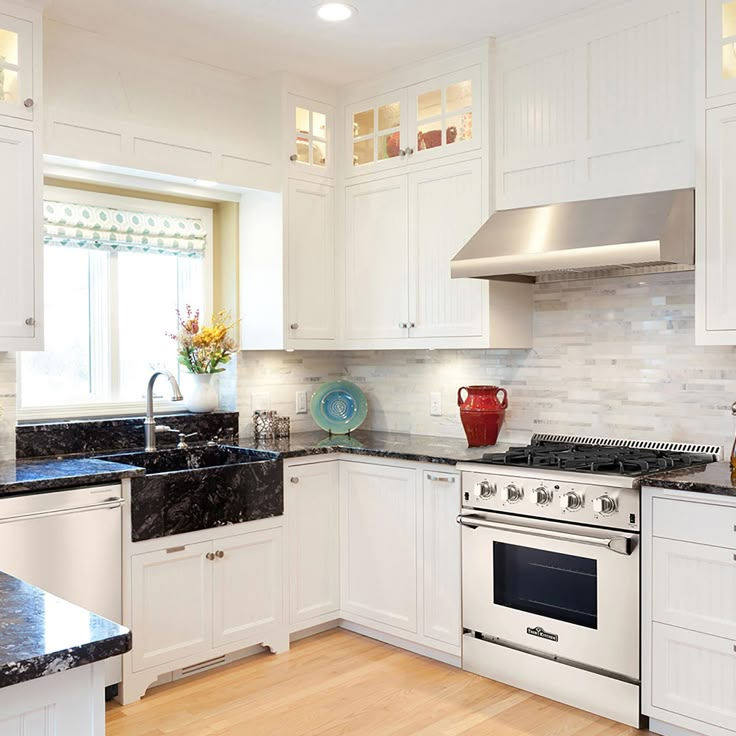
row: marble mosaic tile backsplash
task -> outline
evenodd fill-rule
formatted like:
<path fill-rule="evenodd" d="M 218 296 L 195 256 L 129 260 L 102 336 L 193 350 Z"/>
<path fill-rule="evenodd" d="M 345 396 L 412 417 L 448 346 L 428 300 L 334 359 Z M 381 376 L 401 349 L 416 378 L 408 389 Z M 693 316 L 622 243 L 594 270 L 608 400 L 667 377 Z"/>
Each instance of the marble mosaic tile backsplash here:
<path fill-rule="evenodd" d="M 16 394 L 16 361 L 14 353 L 0 352 L 0 462 L 14 459 L 15 455 Z"/>
<path fill-rule="evenodd" d="M 473 383 L 496 384 L 509 389 L 509 405 L 503 439 L 531 432 L 570 433 L 583 435 L 698 442 L 730 446 L 734 430 L 730 408 L 736 397 L 736 347 L 697 347 L 694 343 L 694 273 L 684 273 L 539 284 L 535 292 L 535 349 L 527 351 L 475 350 L 321 352 L 273 352 L 241 354 L 238 365 L 238 408 L 241 413 L 241 435 L 251 434 L 252 395 L 268 391 L 271 408 L 292 417 L 293 431 L 315 428 L 308 415 L 294 416 L 295 391 L 306 390 L 310 395 L 321 382 L 343 376 L 361 386 L 369 398 L 369 415 L 365 428 L 455 437 L 463 437 L 456 401 L 457 387 Z M 443 415 L 438 417 L 429 416 L 429 392 L 441 391 Z"/>

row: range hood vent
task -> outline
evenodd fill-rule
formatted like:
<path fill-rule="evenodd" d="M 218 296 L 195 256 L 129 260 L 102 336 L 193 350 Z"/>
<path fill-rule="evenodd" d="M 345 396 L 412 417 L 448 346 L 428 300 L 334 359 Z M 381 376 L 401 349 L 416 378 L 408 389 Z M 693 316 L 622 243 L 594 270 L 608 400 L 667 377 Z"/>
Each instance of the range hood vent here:
<path fill-rule="evenodd" d="M 612 276 L 666 270 L 691 270 L 694 263 L 694 189 L 684 189 L 500 211 L 495 212 L 451 261 L 452 278 L 471 277 L 510 281 L 563 280 L 569 278 Z"/>

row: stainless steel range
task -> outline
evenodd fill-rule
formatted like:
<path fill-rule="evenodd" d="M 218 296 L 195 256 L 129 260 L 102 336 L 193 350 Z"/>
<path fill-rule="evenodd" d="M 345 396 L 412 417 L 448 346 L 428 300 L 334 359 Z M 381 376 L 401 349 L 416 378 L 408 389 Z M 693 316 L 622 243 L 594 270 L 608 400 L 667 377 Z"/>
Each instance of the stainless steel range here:
<path fill-rule="evenodd" d="M 480 461 L 458 465 L 462 473 L 463 510 L 457 521 L 462 525 L 463 669 L 635 726 L 639 726 L 640 639 L 639 628 L 640 605 L 639 482 L 645 474 L 715 461 L 721 450 L 716 447 L 535 435 L 530 445 L 484 456 Z"/>

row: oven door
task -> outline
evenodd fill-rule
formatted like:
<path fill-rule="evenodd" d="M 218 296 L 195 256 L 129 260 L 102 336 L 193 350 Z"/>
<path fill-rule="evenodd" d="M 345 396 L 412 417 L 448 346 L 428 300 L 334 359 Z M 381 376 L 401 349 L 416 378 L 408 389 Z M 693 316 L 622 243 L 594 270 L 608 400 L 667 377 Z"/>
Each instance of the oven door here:
<path fill-rule="evenodd" d="M 556 522 L 521 519 L 503 514 L 471 513 L 457 517 L 462 526 L 462 571 L 463 627 L 512 646 L 552 656 L 634 680 L 639 681 L 639 534 L 628 534 Z"/>

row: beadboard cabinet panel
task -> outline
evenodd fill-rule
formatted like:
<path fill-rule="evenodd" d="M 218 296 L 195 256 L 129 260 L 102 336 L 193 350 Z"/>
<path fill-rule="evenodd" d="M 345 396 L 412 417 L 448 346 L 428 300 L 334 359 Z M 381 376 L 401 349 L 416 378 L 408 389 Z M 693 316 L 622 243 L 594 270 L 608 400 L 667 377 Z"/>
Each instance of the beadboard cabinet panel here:
<path fill-rule="evenodd" d="M 498 46 L 497 205 L 499 209 L 694 186 L 694 143 L 692 71 L 691 4 L 686 0 L 646 0 L 619 4 L 570 17 L 513 38 Z"/>

